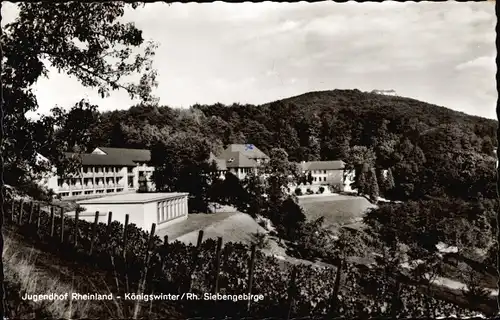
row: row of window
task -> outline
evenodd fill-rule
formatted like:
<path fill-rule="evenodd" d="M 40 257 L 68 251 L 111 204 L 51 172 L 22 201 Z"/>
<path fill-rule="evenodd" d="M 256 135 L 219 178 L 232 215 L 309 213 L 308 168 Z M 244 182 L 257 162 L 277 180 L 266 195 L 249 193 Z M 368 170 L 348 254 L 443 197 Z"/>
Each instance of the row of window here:
<path fill-rule="evenodd" d="M 177 200 L 173 200 L 169 201 L 159 201 L 157 204 L 157 211 L 158 223 L 162 223 L 167 221 L 187 214 L 184 202 Z"/>
<path fill-rule="evenodd" d="M 310 171 L 312 174 L 326 174 L 327 172 L 327 170 L 314 170 Z"/>
<path fill-rule="evenodd" d="M 313 179 L 314 181 L 326 181 L 326 177 L 323 177 L 323 180 L 322 179 L 322 177 L 314 177 Z"/>
<path fill-rule="evenodd" d="M 61 197 L 75 196 L 79 196 L 82 195 L 82 191 L 75 191 L 70 194 L 70 192 L 64 192 L 58 193 L 62 196 Z M 105 190 L 88 190 L 83 192 L 84 195 L 101 194 L 105 192 L 105 191 Z M 106 193 L 115 193 L 114 189 L 109 189 L 107 190 L 106 191 Z M 120 188 L 116 189 L 116 192 L 122 192 L 123 190 L 123 188 Z"/>

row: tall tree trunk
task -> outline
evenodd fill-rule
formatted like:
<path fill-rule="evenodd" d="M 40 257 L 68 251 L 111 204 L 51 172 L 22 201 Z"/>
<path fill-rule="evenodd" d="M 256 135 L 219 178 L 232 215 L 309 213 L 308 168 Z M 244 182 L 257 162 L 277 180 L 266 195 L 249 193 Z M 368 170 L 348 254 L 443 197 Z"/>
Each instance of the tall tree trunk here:
<path fill-rule="evenodd" d="M 500 311 L 500 210 L 500 206 L 497 206 L 496 224 L 497 230 L 497 269 L 498 277 L 497 286 L 499 290 L 499 294 L 497 296 L 497 311 Z M 496 150 L 497 164 L 497 198 L 500 198 L 500 170 L 498 164 L 500 159 L 498 149 Z M 497 119 L 500 120 L 500 96 L 497 100 L 496 112 L 497 114 Z M 500 73 L 497 69 L 496 77 L 497 83 L 497 88 L 500 81 Z M 497 129 L 497 145 L 500 140 L 500 125 Z M 496 13 L 499 14 L 500 12 L 500 3 L 496 2 Z M 500 24 L 498 21 L 496 25 L 496 31 L 498 35 L 500 32 Z M 500 64 L 500 55 L 497 55 L 496 59 L 497 65 Z M 499 44 L 497 41 L 497 52 L 500 48 Z"/>

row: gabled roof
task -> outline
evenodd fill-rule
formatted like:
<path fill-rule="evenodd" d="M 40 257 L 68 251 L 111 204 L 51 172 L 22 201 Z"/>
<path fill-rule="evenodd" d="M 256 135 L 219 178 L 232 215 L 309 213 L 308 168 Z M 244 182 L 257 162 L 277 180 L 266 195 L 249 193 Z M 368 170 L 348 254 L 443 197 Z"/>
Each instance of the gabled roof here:
<path fill-rule="evenodd" d="M 303 171 L 320 170 L 340 170 L 344 169 L 345 165 L 345 163 L 341 160 L 337 160 L 333 161 L 317 161 L 303 162 L 301 163 L 301 167 Z"/>
<path fill-rule="evenodd" d="M 225 151 L 232 152 L 237 152 L 241 153 L 245 156 L 250 159 L 269 159 L 269 157 L 255 146 L 252 144 L 232 144 L 227 147 Z"/>
<path fill-rule="evenodd" d="M 250 159 L 240 152 L 233 152 L 229 151 L 226 149 L 219 157 L 219 159 L 224 159 L 226 164 L 227 169 L 228 168 L 252 168 L 260 166 L 255 160 L 251 159 Z"/>
<path fill-rule="evenodd" d="M 136 162 L 148 162 L 151 158 L 151 154 L 150 150 L 142 149 L 115 148 L 103 147 L 95 148 L 102 151 L 107 155 L 113 157 L 125 157 L 130 159 Z"/>
<path fill-rule="evenodd" d="M 71 156 L 81 157 L 81 165 L 107 166 L 136 166 L 137 162 L 148 162 L 150 159 L 150 150 L 136 149 L 115 148 L 99 147 L 91 153 L 82 154 L 68 153 L 64 153 L 68 157 L 73 157 Z M 98 151 L 101 150 L 104 154 Z"/>

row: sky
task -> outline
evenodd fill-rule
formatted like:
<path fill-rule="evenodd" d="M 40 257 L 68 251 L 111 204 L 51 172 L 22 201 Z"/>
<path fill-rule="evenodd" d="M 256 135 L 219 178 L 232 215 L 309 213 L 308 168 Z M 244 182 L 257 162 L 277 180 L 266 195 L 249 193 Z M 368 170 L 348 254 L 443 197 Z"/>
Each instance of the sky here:
<path fill-rule="evenodd" d="M 495 78 L 496 69 L 495 26 L 496 22 L 494 2 L 425 2 L 343 3 L 326 2 L 312 3 L 238 3 L 176 4 L 150 3 L 139 9 L 127 11 L 123 20 L 134 22 L 143 32 L 144 38 L 159 43 L 153 66 L 158 70 L 159 87 L 153 92 L 160 98 L 159 105 L 186 108 L 194 104 L 237 103 L 260 104 L 313 91 L 340 89 L 379 90 L 394 90 L 401 96 L 409 97 L 475 115 L 496 119 L 495 109 L 497 96 Z M 114 92 L 109 98 L 101 99 L 95 90 L 84 88 L 74 79 L 51 69 L 48 79 L 42 78 L 34 85 L 41 113 L 45 113 L 56 105 L 67 109 L 83 98 L 98 106 L 101 111 L 126 109 L 135 104 L 125 92 Z M 4 24 L 15 18 L 16 12 L 12 4 L 3 5 Z"/>

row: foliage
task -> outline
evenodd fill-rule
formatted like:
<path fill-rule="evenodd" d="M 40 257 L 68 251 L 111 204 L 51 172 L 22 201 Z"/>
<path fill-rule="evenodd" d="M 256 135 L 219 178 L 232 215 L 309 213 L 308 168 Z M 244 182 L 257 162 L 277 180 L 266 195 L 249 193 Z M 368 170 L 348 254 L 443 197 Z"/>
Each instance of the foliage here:
<path fill-rule="evenodd" d="M 208 201 L 210 197 L 209 191 L 209 187 L 212 182 L 212 172 L 216 171 L 214 164 L 209 162 L 209 157 L 210 151 L 205 138 L 186 134 L 178 134 L 170 136 L 163 141 L 156 144 L 151 151 L 151 163 L 155 168 L 152 178 L 158 191 L 175 192 L 186 192 L 190 194 L 189 205 L 192 210 L 200 212 L 207 212 L 208 206 Z"/>
<path fill-rule="evenodd" d="M 112 278 L 115 269 L 120 276 L 120 288 L 123 288 L 123 275 L 127 273 L 130 288 L 136 288 L 144 266 L 143 258 L 150 235 L 132 224 L 127 229 L 126 263 L 121 257 L 123 250 L 123 225 L 117 222 L 112 222 L 110 232 L 105 224 L 99 222 L 92 255 L 88 254 L 91 240 L 92 224 L 84 221 L 79 221 L 78 245 L 74 248 L 73 243 L 74 220 L 66 218 L 64 232 L 67 236 L 64 244 L 60 244 L 61 220 L 56 215 L 54 237 L 50 236 L 50 217 L 44 210 L 41 215 L 40 228 L 27 224 L 27 211 L 23 215 L 22 225 L 19 230 L 29 237 L 34 237 L 35 244 L 80 264 L 88 264 L 107 270 Z M 291 276 L 291 266 L 287 264 L 283 267 L 276 258 L 267 256 L 258 251 L 256 255 L 252 293 L 265 295 L 266 299 L 258 303 L 252 303 L 251 308 L 252 315 L 260 318 L 267 317 L 278 317 L 288 311 L 289 305 L 288 294 L 292 294 L 294 302 L 291 314 L 301 317 L 324 317 L 329 311 L 334 278 L 332 269 L 301 265 L 298 269 L 295 284 L 299 290 L 293 292 L 289 291 Z M 177 294 L 186 292 L 189 283 L 188 279 L 193 279 L 190 292 L 201 295 L 211 290 L 215 276 L 215 255 L 216 241 L 211 239 L 204 241 L 198 251 L 193 245 L 186 245 L 177 241 L 166 244 L 155 236 L 149 269 L 151 273 L 145 291 L 165 294 L 172 293 Z M 375 270 L 360 270 L 354 265 L 348 263 L 339 294 L 341 298 L 338 307 L 340 316 L 351 318 L 358 318 L 364 315 L 377 316 L 386 316 L 387 309 L 386 305 L 391 292 L 380 290 L 376 293 L 365 290 L 364 285 L 367 279 L 371 279 L 372 288 L 387 288 L 386 280 Z M 249 247 L 238 243 L 224 243 L 219 279 L 219 294 L 240 294 L 247 291 L 246 284 L 248 275 Z M 404 284 L 401 287 L 401 306 L 400 311 L 408 317 L 424 316 L 427 298 L 414 285 Z M 360 248 L 350 245 L 358 243 L 357 239 L 350 240 L 353 235 L 346 231 L 335 238 L 329 238 L 324 247 L 316 244 L 313 248 L 331 248 L 334 257 L 341 258 L 357 254 Z M 246 304 L 229 301 L 218 301 L 218 308 L 221 316 L 241 317 L 246 311 Z M 211 308 L 205 309 L 204 301 L 179 301 L 190 317 L 211 317 Z M 431 298 L 438 316 L 454 314 L 462 317 L 471 314 L 454 305 Z M 308 224 L 304 224 L 304 228 L 311 228 L 310 240 L 315 242 L 314 230 L 321 230 L 321 220 Z M 114 266 L 111 262 L 110 255 L 114 256 Z M 14 213 L 14 221 L 18 221 L 18 216 Z M 194 260 L 196 251 L 198 259 Z"/>
<path fill-rule="evenodd" d="M 300 188 L 296 188 L 294 192 L 296 196 L 301 196 L 302 194 L 302 189 Z"/>
<path fill-rule="evenodd" d="M 20 186 L 31 180 L 38 179 L 40 174 L 49 171 L 47 167 L 38 165 L 35 154 L 40 153 L 65 171 L 63 152 L 70 151 L 75 146 L 84 147 L 95 122 L 95 108 L 83 102 L 78 103 L 68 114 L 56 107 L 51 115 L 46 115 L 35 121 L 27 117 L 27 112 L 37 110 L 38 106 L 32 87 L 40 77 L 47 75 L 47 66 L 51 66 L 78 79 L 85 86 L 95 88 L 103 95 L 107 95 L 110 90 L 123 89 L 133 97 L 138 97 L 146 101 L 152 101 L 151 90 L 156 84 L 156 71 L 152 69 L 151 62 L 155 48 L 154 43 L 141 48 L 144 43 L 141 32 L 132 24 L 119 21 L 126 7 L 138 7 L 123 2 L 107 3 L 81 3 L 77 2 L 63 3 L 39 2 L 39 3 L 18 3 L 19 14 L 15 21 L 4 26 L 1 38 L 4 55 L 2 59 L 3 107 L 5 112 L 3 141 L 1 151 L 4 160 L 3 181 L 12 186 Z M 143 73 L 138 83 L 126 83 L 122 80 L 139 73 Z M 133 48 L 143 49 L 143 53 L 133 56 Z"/>

